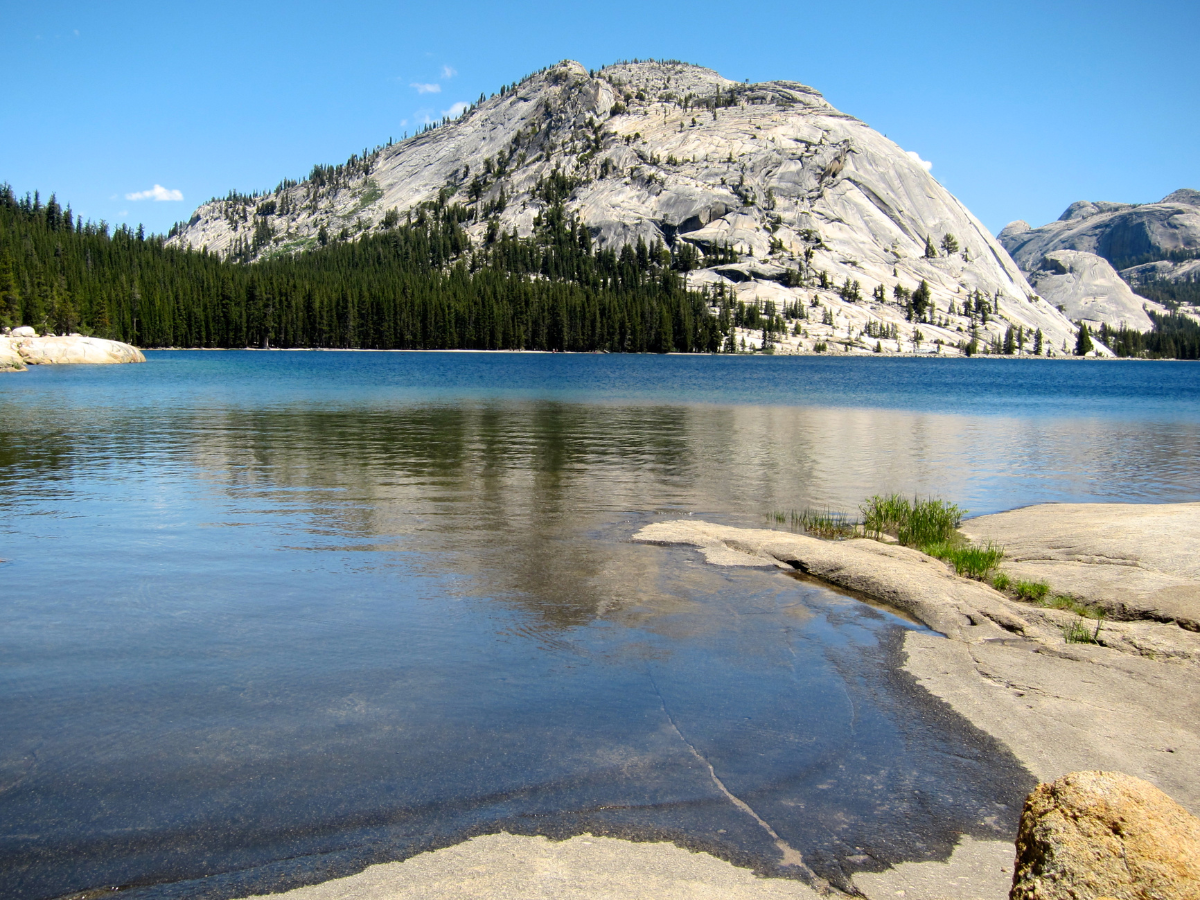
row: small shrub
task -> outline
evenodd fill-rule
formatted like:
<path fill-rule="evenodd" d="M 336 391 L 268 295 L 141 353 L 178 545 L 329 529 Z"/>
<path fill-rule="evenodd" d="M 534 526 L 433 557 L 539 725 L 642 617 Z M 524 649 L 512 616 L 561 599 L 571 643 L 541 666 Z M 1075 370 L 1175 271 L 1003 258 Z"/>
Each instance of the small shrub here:
<path fill-rule="evenodd" d="M 1042 582 L 1018 581 L 1015 586 L 1015 591 L 1020 599 L 1032 602 L 1043 603 L 1048 595 L 1049 591 L 1049 584 Z"/>
<path fill-rule="evenodd" d="M 1012 584 L 1010 576 L 1003 572 L 1000 572 L 995 575 L 992 582 L 993 587 L 998 591 L 1006 591 Z"/>

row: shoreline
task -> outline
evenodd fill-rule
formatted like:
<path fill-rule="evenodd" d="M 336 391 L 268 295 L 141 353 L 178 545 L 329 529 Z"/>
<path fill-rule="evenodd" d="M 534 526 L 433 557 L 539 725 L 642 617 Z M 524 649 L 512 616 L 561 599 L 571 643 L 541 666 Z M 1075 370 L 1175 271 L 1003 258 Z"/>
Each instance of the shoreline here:
<path fill-rule="evenodd" d="M 903 636 L 901 673 L 1010 751 L 1032 776 L 1043 782 L 1083 769 L 1119 770 L 1148 780 L 1195 813 L 1200 810 L 1200 626 L 1190 628 L 1200 616 L 1200 563 L 1190 564 L 1188 552 L 1200 530 L 1200 503 L 1177 504 L 1040 504 L 965 521 L 962 533 L 985 538 L 1021 533 L 1026 539 L 1007 564 L 1025 575 L 1047 570 L 1052 587 L 1099 606 L 1112 600 L 1096 585 L 1128 594 L 1128 579 L 1139 580 L 1143 598 L 1164 589 L 1183 613 L 1168 621 L 1153 603 L 1120 607 L 1121 619 L 1105 622 L 1099 644 L 1068 643 L 1062 629 L 1070 613 L 1017 601 L 982 583 L 955 576 L 946 565 L 909 548 L 859 538 L 834 542 L 793 533 L 686 520 L 648 524 L 633 536 L 634 542 L 695 548 L 713 565 L 775 567 L 911 616 L 939 633 L 909 631 Z M 502 833 L 478 837 L 401 861 L 371 866 L 359 873 L 268 896 L 297 900 L 505 897 L 564 898 L 619 896 L 633 900 L 722 897 L 737 900 L 803 900 L 844 895 L 821 884 L 755 875 L 720 859 L 666 842 L 640 842 L 582 834 L 560 841 Z M 1006 900 L 1015 856 L 1012 842 L 962 837 L 946 861 L 908 862 L 880 872 L 856 872 L 853 886 L 869 900 Z M 1098 569 L 1098 578 L 1063 580 L 1062 565 Z M 1074 530 L 1074 544 L 1064 540 L 1063 529 Z M 1124 545 L 1124 555 L 1114 555 L 1113 542 Z"/>

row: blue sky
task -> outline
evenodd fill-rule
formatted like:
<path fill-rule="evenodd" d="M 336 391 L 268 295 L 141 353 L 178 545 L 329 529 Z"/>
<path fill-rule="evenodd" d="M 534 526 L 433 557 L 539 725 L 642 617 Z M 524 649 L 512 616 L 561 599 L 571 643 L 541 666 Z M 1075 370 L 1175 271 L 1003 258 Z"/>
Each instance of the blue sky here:
<path fill-rule="evenodd" d="M 308 2 L 106 3 L 1 0 L 6 65 L 0 176 L 18 191 L 52 192 L 92 219 L 136 223 L 161 233 L 213 195 L 273 187 L 282 177 L 303 177 L 315 162 L 334 163 L 405 132 L 557 60 L 572 57 L 591 69 L 622 58 L 676 58 L 708 66 L 735 80 L 791 79 L 815 86 L 832 102 L 933 163 L 932 173 L 995 232 L 1016 217 L 1043 225 L 1076 199 L 1151 202 L 1180 187 L 1200 188 L 1200 72 L 1193 49 L 1200 26 L 1200 2 L 921 2 L 735 2 L 563 4 L 558 2 L 488 3 Z"/>

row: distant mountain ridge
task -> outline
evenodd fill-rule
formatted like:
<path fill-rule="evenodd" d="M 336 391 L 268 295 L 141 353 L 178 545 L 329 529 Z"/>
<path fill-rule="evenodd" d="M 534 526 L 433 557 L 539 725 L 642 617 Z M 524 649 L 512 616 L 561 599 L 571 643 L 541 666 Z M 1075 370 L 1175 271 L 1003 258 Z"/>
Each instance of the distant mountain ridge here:
<path fill-rule="evenodd" d="M 822 321 L 805 325 L 799 349 L 831 341 L 841 348 L 952 352 L 968 342 L 996 348 L 1011 327 L 1021 335 L 1039 330 L 1055 350 L 1074 341 L 1074 327 L 1053 305 L 1038 297 L 1002 246 L 914 157 L 860 121 L 835 109 L 814 89 L 790 80 L 741 85 L 699 66 L 670 62 L 629 62 L 592 71 L 566 60 L 480 101 L 456 120 L 334 166 L 317 166 L 304 182 L 284 182 L 269 195 L 232 195 L 203 204 L 168 242 L 246 260 L 296 252 L 392 227 L 439 198 L 463 205 L 467 216 L 463 224 L 473 244 L 482 246 L 503 232 L 529 237 L 547 211 L 559 207 L 586 225 L 598 247 L 659 242 L 695 257 L 690 285 L 720 287 L 759 307 L 822 306 Z M 929 304 L 913 316 L 910 295 L 925 282 Z"/>
<path fill-rule="evenodd" d="M 1079 201 L 1071 204 L 1057 221 L 1034 229 L 1024 221 L 1012 222 L 999 233 L 1000 242 L 1024 271 L 1031 271 L 1044 254 L 1057 250 L 1083 251 L 1101 256 L 1128 279 L 1148 274 L 1172 280 L 1193 279 L 1200 271 L 1200 191 L 1180 188 L 1156 203 L 1137 204 Z"/>
<path fill-rule="evenodd" d="M 997 236 L 1038 292 L 1063 309 L 1070 318 L 1117 327 L 1124 325 L 1147 332 L 1154 325 L 1148 313 L 1163 312 L 1164 306 L 1136 294 L 1131 287 L 1158 280 L 1183 283 L 1200 280 L 1200 191 L 1180 188 L 1156 203 L 1144 204 L 1080 201 L 1071 204 L 1058 220 L 1035 229 L 1022 220 L 1008 224 Z"/>

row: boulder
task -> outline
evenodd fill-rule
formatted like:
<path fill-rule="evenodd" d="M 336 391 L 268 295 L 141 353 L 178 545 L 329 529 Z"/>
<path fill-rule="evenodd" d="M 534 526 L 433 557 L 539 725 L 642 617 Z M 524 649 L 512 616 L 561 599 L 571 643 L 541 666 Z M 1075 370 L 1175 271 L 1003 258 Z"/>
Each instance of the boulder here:
<path fill-rule="evenodd" d="M 137 348 L 125 343 L 98 338 L 77 336 L 57 336 L 50 335 L 41 337 L 21 337 L 8 341 L 24 363 L 30 365 L 53 364 L 111 364 L 145 362 L 145 357 Z"/>
<path fill-rule="evenodd" d="M 20 326 L 13 329 L 11 333 L 12 337 L 36 337 L 37 335 L 35 330 L 29 326 Z"/>
<path fill-rule="evenodd" d="M 10 339 L 6 337 L 0 337 L 0 371 L 20 371 L 25 369 L 26 365 Z"/>
<path fill-rule="evenodd" d="M 1200 900 L 1200 821 L 1147 781 L 1120 773 L 1087 771 L 1068 774 L 1053 782 L 1041 784 L 1028 797 L 1021 818 L 1016 845 L 1017 857 L 1010 900 L 1090 900 L 1107 897 L 1119 900 Z"/>

